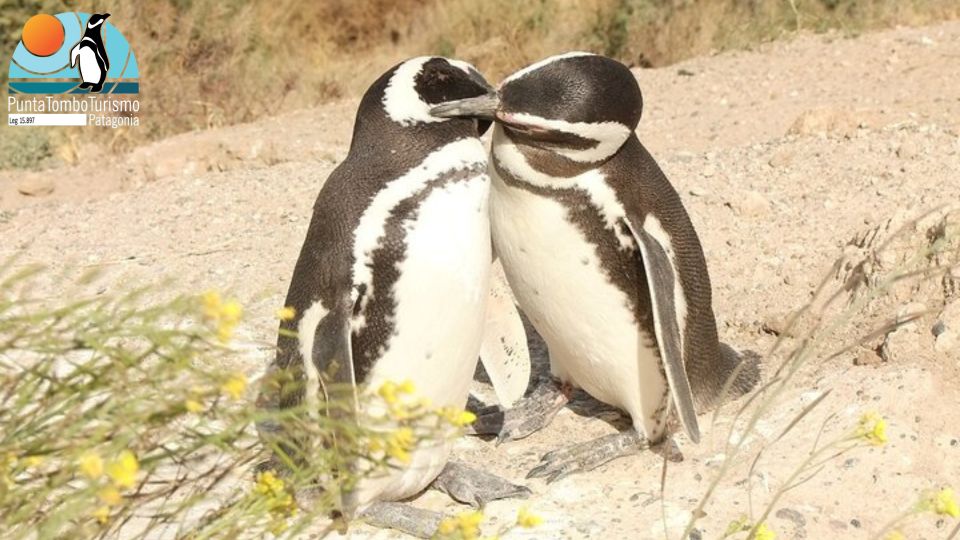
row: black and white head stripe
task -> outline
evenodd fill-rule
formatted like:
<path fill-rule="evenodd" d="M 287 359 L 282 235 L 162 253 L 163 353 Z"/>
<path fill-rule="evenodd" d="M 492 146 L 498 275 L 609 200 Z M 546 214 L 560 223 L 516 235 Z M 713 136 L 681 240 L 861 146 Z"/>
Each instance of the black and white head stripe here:
<path fill-rule="evenodd" d="M 475 96 L 490 88 L 477 70 L 471 65 L 465 62 L 446 58 L 424 56 L 408 60 L 397 66 L 389 80 L 382 99 L 383 108 L 391 120 L 405 126 L 421 123 L 445 122 L 449 119 L 431 115 L 430 108 L 445 101 Z"/>
<path fill-rule="evenodd" d="M 501 85 L 501 105 L 497 116 L 507 128 L 520 132 L 567 159 L 581 163 L 593 163 L 607 159 L 619 149 L 638 125 L 642 109 L 642 98 L 638 84 L 627 67 L 609 58 L 582 52 L 574 52 L 548 58 L 521 70 L 507 78 Z"/>

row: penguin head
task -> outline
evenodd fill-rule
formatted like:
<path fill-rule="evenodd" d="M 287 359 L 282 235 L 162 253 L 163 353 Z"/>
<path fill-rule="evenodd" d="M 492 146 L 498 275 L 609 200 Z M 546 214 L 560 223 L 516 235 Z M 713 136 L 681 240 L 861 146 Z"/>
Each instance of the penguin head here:
<path fill-rule="evenodd" d="M 375 84 L 368 93 L 380 98 L 379 105 L 393 123 L 406 127 L 449 122 L 452 118 L 432 114 L 432 109 L 443 104 L 468 99 L 486 100 L 496 104 L 496 91 L 473 66 L 465 62 L 441 57 L 418 57 L 403 62 L 385 74 L 386 84 Z M 492 110 L 490 115 L 471 117 L 479 135 L 489 127 L 492 120 Z M 366 106 L 374 105 L 375 100 L 365 98 Z"/>
<path fill-rule="evenodd" d="M 610 58 L 583 52 L 574 52 L 548 58 L 518 71 L 504 80 L 499 89 L 500 102 L 495 111 L 496 119 L 515 143 L 535 146 L 578 162 L 587 163 L 603 161 L 615 154 L 633 132 L 640 120 L 642 109 L 642 95 L 637 81 L 626 66 Z M 468 100 L 459 104 L 448 104 L 435 110 L 434 114 L 486 114 Z"/>
<path fill-rule="evenodd" d="M 91 15 L 87 23 L 87 29 L 93 29 L 101 25 L 110 15 L 108 12 L 103 14 L 95 14 Z"/>

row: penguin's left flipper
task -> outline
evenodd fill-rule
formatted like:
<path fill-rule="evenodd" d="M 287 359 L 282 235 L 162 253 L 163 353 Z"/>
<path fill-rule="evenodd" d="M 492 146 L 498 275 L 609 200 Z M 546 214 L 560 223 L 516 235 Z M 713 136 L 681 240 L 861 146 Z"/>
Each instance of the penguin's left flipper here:
<path fill-rule="evenodd" d="M 342 391 L 349 389 L 352 395 L 340 397 L 352 400 L 355 408 L 359 408 L 358 390 L 354 378 L 355 368 L 353 359 L 350 320 L 353 302 L 348 298 L 344 298 L 342 304 L 323 317 L 317 325 L 312 354 L 312 361 L 316 369 L 316 375 L 308 370 L 308 378 L 315 376 L 321 378 L 317 386 L 326 393 L 332 389 L 325 389 L 324 381 L 331 382 Z M 327 410 L 328 414 L 337 416 L 337 410 Z M 336 400 L 334 396 L 324 395 L 325 400 Z"/>
<path fill-rule="evenodd" d="M 479 508 L 484 506 L 491 501 L 510 498 L 527 498 L 532 494 L 531 490 L 525 486 L 514 484 L 502 478 L 458 462 L 450 461 L 430 487 L 447 494 L 456 501 Z"/>
<path fill-rule="evenodd" d="M 667 378 L 668 386 L 682 424 L 689 438 L 695 443 L 699 442 L 700 436 L 692 391 L 687 377 L 683 355 L 682 336 L 685 324 L 684 315 L 680 312 L 685 310 L 685 299 L 670 237 L 653 214 L 649 214 L 641 220 L 638 216 L 631 216 L 625 222 L 641 251 L 649 294 L 651 301 L 656 337 Z"/>
<path fill-rule="evenodd" d="M 488 296 L 487 311 L 480 353 L 480 358 L 485 370 L 491 381 L 501 407 L 505 409 L 513 406 L 526 392 L 530 378 L 531 368 L 530 356 L 524 327 L 501 265 L 499 261 L 494 261 L 491 271 L 491 284 Z"/>

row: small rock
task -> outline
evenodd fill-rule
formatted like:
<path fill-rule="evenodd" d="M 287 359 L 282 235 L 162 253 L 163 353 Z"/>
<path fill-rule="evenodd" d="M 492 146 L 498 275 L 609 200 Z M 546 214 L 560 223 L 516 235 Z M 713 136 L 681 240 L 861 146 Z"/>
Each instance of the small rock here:
<path fill-rule="evenodd" d="M 913 141 L 908 139 L 903 142 L 899 147 L 896 152 L 897 156 L 902 159 L 913 159 L 919 154 L 919 150 L 917 145 Z"/>
<path fill-rule="evenodd" d="M 959 300 L 948 303 L 942 310 L 936 319 L 943 325 L 944 330 L 950 330 L 956 332 L 960 332 L 960 300 Z"/>
<path fill-rule="evenodd" d="M 861 123 L 850 111 L 822 109 L 806 111 L 798 116 L 788 131 L 787 135 L 806 135 L 821 134 L 848 137 L 854 135 Z"/>
<path fill-rule="evenodd" d="M 694 159 L 695 155 L 694 153 L 687 151 L 678 151 L 674 156 L 675 160 L 681 163 L 689 163 Z"/>
<path fill-rule="evenodd" d="M 946 331 L 946 327 L 944 322 L 941 320 L 937 320 L 934 324 L 931 329 L 931 333 L 936 337 L 940 336 L 942 334 Z"/>
<path fill-rule="evenodd" d="M 854 364 L 858 366 L 866 366 L 881 364 L 884 360 L 878 353 L 876 350 L 865 348 L 860 348 L 854 360 Z"/>
<path fill-rule="evenodd" d="M 771 157 L 768 163 L 771 167 L 778 168 L 785 168 L 789 166 L 793 163 L 796 153 L 794 149 L 788 147 L 780 150 Z"/>
<path fill-rule="evenodd" d="M 756 217 L 765 215 L 770 212 L 771 207 L 770 203 L 761 193 L 754 191 L 748 191 L 741 196 L 738 201 L 734 202 L 733 206 L 739 215 L 750 216 Z"/>
<path fill-rule="evenodd" d="M 850 520 L 850 524 L 855 528 L 860 528 L 861 526 L 861 524 L 859 520 L 855 518 Z"/>
<path fill-rule="evenodd" d="M 881 358 L 887 362 L 898 362 L 907 361 L 917 356 L 921 353 L 920 346 L 920 336 L 915 323 L 908 323 L 897 327 L 886 335 L 879 351 Z"/>
<path fill-rule="evenodd" d="M 714 176 L 716 173 L 716 167 L 713 163 L 708 163 L 704 168 L 701 173 L 703 176 L 708 178 Z"/>
<path fill-rule="evenodd" d="M 780 508 L 775 514 L 776 517 L 790 521 L 799 528 L 806 526 L 806 518 L 799 512 L 789 508 Z"/>
<path fill-rule="evenodd" d="M 710 192 L 703 188 L 698 186 L 691 187 L 688 192 L 691 196 L 698 197 L 702 197 L 708 195 Z"/>
<path fill-rule="evenodd" d="M 950 352 L 958 347 L 958 341 L 957 333 L 952 330 L 947 330 L 937 336 L 935 341 L 934 348 L 937 352 L 946 353 Z"/>
<path fill-rule="evenodd" d="M 47 176 L 42 174 L 34 173 L 27 176 L 17 183 L 17 189 L 19 193 L 28 196 L 34 196 L 38 197 L 48 195 L 54 191 L 54 182 Z"/>

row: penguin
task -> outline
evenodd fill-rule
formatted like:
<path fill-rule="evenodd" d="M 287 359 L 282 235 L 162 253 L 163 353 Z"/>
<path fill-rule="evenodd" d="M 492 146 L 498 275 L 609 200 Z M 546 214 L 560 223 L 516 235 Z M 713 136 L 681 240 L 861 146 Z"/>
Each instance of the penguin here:
<path fill-rule="evenodd" d="M 76 67 L 79 60 L 79 69 L 81 81 L 79 88 L 89 88 L 91 92 L 100 92 L 110 67 L 109 59 L 103 41 L 101 32 L 104 21 L 109 17 L 109 13 L 91 15 L 88 21 L 83 35 L 79 42 L 71 49 L 70 58 L 70 67 Z"/>
<path fill-rule="evenodd" d="M 479 138 L 491 122 L 460 118 L 441 118 L 430 114 L 430 108 L 451 100 L 494 95 L 495 91 L 471 64 L 441 57 L 417 57 L 394 66 L 372 84 L 359 103 L 348 155 L 329 176 L 319 193 L 285 301 L 296 316 L 281 323 L 275 358 L 268 371 L 259 401 L 261 407 L 274 410 L 305 404 L 317 411 L 337 388 L 345 388 L 356 418 L 363 418 L 373 395 L 384 383 L 412 381 L 417 397 L 428 399 L 433 407 L 464 408 L 484 337 L 492 262 L 488 201 L 487 151 Z M 526 488 L 502 482 L 483 492 L 457 495 L 449 492 L 462 481 L 442 482 L 453 441 L 440 441 L 414 449 L 407 463 L 359 480 L 356 486 L 342 488 L 341 511 L 348 519 L 361 514 L 385 526 L 403 529 L 403 517 L 376 516 L 376 503 L 397 501 L 414 496 L 432 483 L 458 500 L 481 501 L 529 494 Z M 260 425 L 261 438 L 277 440 L 276 426 Z"/>
<path fill-rule="evenodd" d="M 575 51 L 546 59 L 510 75 L 499 87 L 499 104 L 491 111 L 489 100 L 465 100 L 436 107 L 433 114 L 452 117 L 496 115 L 491 152 L 491 223 L 494 245 L 517 301 L 547 345 L 556 392 L 535 392 L 528 403 L 503 414 L 500 440 L 518 439 L 545 425 L 576 388 L 629 414 L 634 428 L 606 439 L 547 454 L 529 476 L 556 480 L 663 441 L 668 435 L 668 419 L 677 418 L 691 441 L 701 439 L 696 410 L 713 404 L 730 386 L 741 393 L 750 390 L 758 378 L 757 366 L 718 340 L 708 272 L 701 244 L 678 194 L 634 132 L 642 115 L 642 93 L 629 68 L 611 58 Z M 524 417 L 525 411 L 541 414 L 540 423 Z"/>

